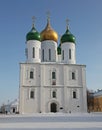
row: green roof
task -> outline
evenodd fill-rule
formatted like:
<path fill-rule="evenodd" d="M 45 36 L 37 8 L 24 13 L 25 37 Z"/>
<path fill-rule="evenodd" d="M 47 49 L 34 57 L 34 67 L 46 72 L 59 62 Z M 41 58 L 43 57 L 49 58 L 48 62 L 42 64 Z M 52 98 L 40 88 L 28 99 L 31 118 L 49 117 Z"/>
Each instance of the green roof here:
<path fill-rule="evenodd" d="M 65 33 L 65 34 L 62 35 L 61 39 L 61 43 L 68 42 L 76 43 L 75 42 L 75 38 L 73 34 L 72 35 L 68 29 L 67 29 Z"/>
<path fill-rule="evenodd" d="M 31 40 L 36 40 L 41 41 L 41 37 L 39 31 L 38 33 L 34 27 L 32 27 L 31 31 L 27 33 L 26 37 L 26 41 Z"/>

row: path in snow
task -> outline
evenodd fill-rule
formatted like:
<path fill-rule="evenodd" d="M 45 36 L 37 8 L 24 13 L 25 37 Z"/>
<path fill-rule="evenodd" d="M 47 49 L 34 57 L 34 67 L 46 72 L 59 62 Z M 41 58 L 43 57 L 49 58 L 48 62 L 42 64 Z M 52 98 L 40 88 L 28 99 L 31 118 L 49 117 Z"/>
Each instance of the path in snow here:
<path fill-rule="evenodd" d="M 24 115 L 0 115 L 0 130 L 53 130 L 71 130 L 102 130 L 102 113 L 98 114 L 91 114 L 93 113 L 87 114 L 62 114 L 58 113 L 60 114 L 42 114 Z"/>

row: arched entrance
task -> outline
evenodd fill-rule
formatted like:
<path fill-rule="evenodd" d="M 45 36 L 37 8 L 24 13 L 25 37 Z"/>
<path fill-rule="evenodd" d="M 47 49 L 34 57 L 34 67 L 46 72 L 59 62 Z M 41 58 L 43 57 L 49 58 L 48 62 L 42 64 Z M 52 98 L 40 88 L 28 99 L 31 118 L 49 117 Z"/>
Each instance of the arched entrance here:
<path fill-rule="evenodd" d="M 55 103 L 51 103 L 50 106 L 50 112 L 57 112 L 57 104 Z"/>

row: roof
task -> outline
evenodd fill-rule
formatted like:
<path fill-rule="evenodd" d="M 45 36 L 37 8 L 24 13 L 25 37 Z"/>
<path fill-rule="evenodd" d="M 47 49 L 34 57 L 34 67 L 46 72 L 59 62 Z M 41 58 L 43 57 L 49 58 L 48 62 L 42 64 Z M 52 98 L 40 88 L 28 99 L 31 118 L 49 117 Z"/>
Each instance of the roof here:
<path fill-rule="evenodd" d="M 94 93 L 94 96 L 102 96 L 102 90 L 98 90 L 98 91 Z"/>

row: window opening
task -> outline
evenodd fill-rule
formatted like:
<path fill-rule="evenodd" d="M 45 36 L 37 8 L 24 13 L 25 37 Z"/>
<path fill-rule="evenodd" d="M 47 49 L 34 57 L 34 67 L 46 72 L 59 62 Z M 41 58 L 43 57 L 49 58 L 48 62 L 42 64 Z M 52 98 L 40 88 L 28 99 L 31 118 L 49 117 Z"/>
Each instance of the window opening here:
<path fill-rule="evenodd" d="M 76 93 L 77 92 L 73 91 L 73 98 L 76 98 Z"/>
<path fill-rule="evenodd" d="M 30 94 L 30 98 L 34 98 L 34 91 L 31 91 Z"/>
<path fill-rule="evenodd" d="M 52 93 L 52 97 L 55 98 L 56 98 L 56 92 L 54 90 Z"/>
<path fill-rule="evenodd" d="M 35 58 L 35 48 L 33 46 L 33 58 Z"/>
<path fill-rule="evenodd" d="M 74 81 L 75 77 L 75 72 L 72 72 L 72 78 Z"/>
<path fill-rule="evenodd" d="M 56 79 L 56 73 L 54 72 L 52 72 L 52 79 Z"/>
<path fill-rule="evenodd" d="M 33 79 L 34 78 L 34 74 L 33 71 L 30 71 L 30 79 Z"/>
<path fill-rule="evenodd" d="M 49 60 L 51 60 L 51 49 L 49 49 Z"/>
<path fill-rule="evenodd" d="M 69 59 L 71 59 L 71 49 L 69 49 Z"/>
<path fill-rule="evenodd" d="M 44 48 L 42 51 L 42 59 L 44 62 Z"/>

